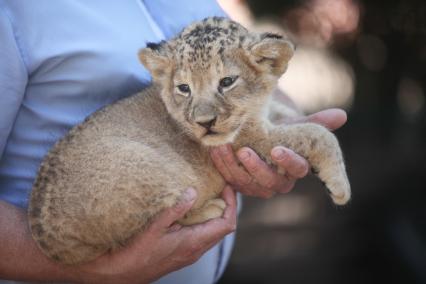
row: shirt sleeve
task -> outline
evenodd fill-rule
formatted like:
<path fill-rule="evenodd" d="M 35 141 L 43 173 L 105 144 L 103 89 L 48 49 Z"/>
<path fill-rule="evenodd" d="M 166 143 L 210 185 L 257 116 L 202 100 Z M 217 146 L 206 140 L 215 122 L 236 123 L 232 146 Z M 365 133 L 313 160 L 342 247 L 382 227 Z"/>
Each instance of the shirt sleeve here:
<path fill-rule="evenodd" d="M 13 126 L 16 116 L 24 96 L 26 86 L 28 79 L 27 71 L 21 55 L 21 53 L 17 42 L 18 36 L 14 33 L 12 24 L 0 1 L 0 158 L 2 157 L 7 141 L 9 135 Z"/>
<path fill-rule="evenodd" d="M 144 3 L 148 11 L 153 19 L 162 31 L 167 39 L 172 37 L 179 33 L 183 28 L 195 21 L 201 20 L 207 17 L 217 16 L 222 17 L 226 17 L 226 14 L 215 0 L 181 0 L 177 1 L 163 0 L 145 0 Z"/>

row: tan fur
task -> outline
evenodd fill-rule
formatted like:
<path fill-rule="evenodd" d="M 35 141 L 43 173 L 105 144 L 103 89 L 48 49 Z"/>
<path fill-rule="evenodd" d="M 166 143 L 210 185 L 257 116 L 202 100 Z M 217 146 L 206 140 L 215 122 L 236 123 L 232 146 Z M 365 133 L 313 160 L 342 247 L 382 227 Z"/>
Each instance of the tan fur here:
<path fill-rule="evenodd" d="M 294 50 L 289 42 L 276 35 L 250 33 L 237 23 L 222 18 L 210 18 L 190 26 L 171 41 L 149 46 L 140 52 L 140 59 L 153 76 L 153 85 L 142 92 L 98 111 L 72 130 L 52 148 L 43 161 L 33 188 L 29 209 L 29 219 L 33 236 L 43 252 L 53 259 L 68 264 L 74 264 L 89 261 L 110 250 L 126 244 L 127 240 L 144 229 L 151 219 L 161 211 L 176 204 L 185 189 L 193 186 L 198 192 L 198 198 L 192 210 L 179 222 L 185 225 L 203 222 L 221 215 L 226 205 L 219 197 L 225 182 L 212 164 L 208 152 L 209 146 L 233 143 L 234 149 L 248 145 L 271 164 L 270 153 L 273 146 L 282 145 L 289 147 L 307 158 L 329 189 L 335 204 L 344 204 L 350 199 L 350 190 L 339 145 L 333 134 L 323 127 L 311 123 L 274 126 L 266 119 L 269 96 L 276 85 L 278 78 L 285 70 Z M 234 84 L 226 88 L 219 88 L 220 79 L 228 76 L 238 76 Z M 182 92 L 176 87 L 181 84 L 188 84 L 191 90 L 190 94 Z M 214 120 L 209 132 L 202 124 Z"/>

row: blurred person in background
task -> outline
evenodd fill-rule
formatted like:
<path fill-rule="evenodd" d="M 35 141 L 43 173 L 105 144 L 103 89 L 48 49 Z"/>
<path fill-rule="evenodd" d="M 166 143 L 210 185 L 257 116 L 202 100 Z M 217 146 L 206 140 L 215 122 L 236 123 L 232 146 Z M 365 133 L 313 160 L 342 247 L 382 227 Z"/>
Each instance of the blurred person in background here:
<path fill-rule="evenodd" d="M 355 79 L 351 66 L 329 47 L 341 36 L 352 40 L 358 29 L 360 9 L 357 3 L 351 0 L 343 0 L 339 1 L 331 0 L 287 1 L 270 1 L 266 3 L 276 3 L 278 13 L 273 17 L 268 17 L 262 14 L 265 4 L 260 1 L 232 0 L 220 0 L 219 2 L 232 18 L 241 23 L 250 29 L 264 31 L 273 31 L 285 35 L 293 41 L 297 47 L 294 55 L 290 62 L 288 70 L 279 82 L 279 89 L 291 98 L 300 109 L 309 114 L 330 107 L 338 107 L 349 109 L 353 99 Z M 256 16 L 253 11 L 257 12 Z"/>

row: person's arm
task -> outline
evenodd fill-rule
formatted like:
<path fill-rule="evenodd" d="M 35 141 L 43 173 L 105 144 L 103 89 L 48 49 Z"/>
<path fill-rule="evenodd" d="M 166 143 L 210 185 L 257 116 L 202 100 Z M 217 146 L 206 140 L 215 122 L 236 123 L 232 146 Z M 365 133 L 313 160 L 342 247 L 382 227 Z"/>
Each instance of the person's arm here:
<path fill-rule="evenodd" d="M 175 224 L 175 221 L 183 217 L 190 209 L 196 197 L 196 190 L 189 189 L 180 203 L 174 207 L 166 210 L 159 215 L 144 232 L 134 237 L 127 246 L 117 251 L 103 255 L 94 261 L 78 266 L 65 266 L 52 261 L 42 254 L 31 237 L 26 214 L 23 210 L 0 200 L 0 279 L 7 279 L 25 281 L 61 281 L 83 283 L 149 283 L 171 272 L 193 263 L 199 259 L 205 252 L 217 243 L 226 235 L 234 231 L 236 227 L 236 203 L 235 192 L 229 187 L 225 187 L 222 197 L 228 204 L 223 216 L 199 225 L 184 227 Z"/>
<path fill-rule="evenodd" d="M 42 281 L 71 280 L 72 272 L 68 269 L 55 264 L 44 256 L 33 241 L 30 233 L 25 210 L 14 206 L 4 201 L 0 201 L 0 256 L 0 279 L 31 280 L 38 280 Z"/>

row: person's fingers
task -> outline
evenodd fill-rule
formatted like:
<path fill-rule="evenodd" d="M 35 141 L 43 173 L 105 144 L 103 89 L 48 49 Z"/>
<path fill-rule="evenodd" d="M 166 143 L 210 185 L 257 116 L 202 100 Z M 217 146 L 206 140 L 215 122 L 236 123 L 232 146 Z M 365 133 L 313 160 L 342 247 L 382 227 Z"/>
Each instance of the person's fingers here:
<path fill-rule="evenodd" d="M 239 165 L 232 149 L 231 145 L 227 144 L 228 145 L 223 145 L 219 147 L 220 155 L 222 160 L 228 171 L 232 177 L 231 180 L 227 180 L 230 184 L 242 187 L 248 185 L 252 180 L 251 176 L 246 172 L 244 168 Z"/>
<path fill-rule="evenodd" d="M 301 157 L 289 149 L 282 160 L 278 157 L 275 158 L 281 161 L 277 164 L 287 171 L 287 175 L 280 175 L 263 161 L 260 158 L 254 151 L 246 147 L 241 148 L 237 153 L 238 158 L 244 167 L 240 166 L 237 161 L 232 149 L 231 145 L 223 145 L 212 150 L 212 158 L 216 166 L 226 181 L 236 188 L 240 192 L 246 195 L 264 198 L 271 198 L 276 192 L 285 193 L 289 192 L 294 186 L 295 182 L 293 179 L 297 179 L 306 175 L 309 169 L 308 163 Z M 279 153 L 274 153 L 278 156 Z"/>
<path fill-rule="evenodd" d="M 256 181 L 259 185 L 267 189 L 272 190 L 278 185 L 286 181 L 285 180 L 284 177 L 278 174 L 270 167 L 264 162 L 260 158 L 252 149 L 245 147 L 238 150 L 237 155 L 243 165 L 248 172 Z"/>
<path fill-rule="evenodd" d="M 272 195 L 272 192 L 267 191 L 262 188 L 257 184 L 253 183 L 253 179 L 250 175 L 242 166 L 238 165 L 237 161 L 231 146 L 229 145 L 223 145 L 223 146 L 214 148 L 211 155 L 216 167 L 221 174 L 227 182 L 240 192 L 246 195 L 253 196 L 257 196 L 268 197 Z"/>
<path fill-rule="evenodd" d="M 219 147 L 214 147 L 210 152 L 211 157 L 214 164 L 216 168 L 222 176 L 228 183 L 232 183 L 233 182 L 233 178 L 227 167 L 222 159 Z"/>
<path fill-rule="evenodd" d="M 172 232 L 164 236 L 165 241 L 180 244 L 176 246 L 178 258 L 178 262 L 184 263 L 187 265 L 195 262 L 207 251 L 221 240 L 228 234 L 235 231 L 237 219 L 237 206 L 235 193 L 230 186 L 226 186 L 222 194 L 222 198 L 226 201 L 227 206 L 222 217 L 213 219 L 201 224 L 198 224 L 190 226 L 183 226 L 180 230 Z"/>
<path fill-rule="evenodd" d="M 345 111 L 341 109 L 328 109 L 313 114 L 308 116 L 307 119 L 308 122 L 312 122 L 320 124 L 331 130 L 334 130 L 339 128 L 345 124 L 347 120 L 347 115 Z"/>
<path fill-rule="evenodd" d="M 345 111 L 341 109 L 333 108 L 335 109 L 329 109 L 318 112 L 305 117 L 297 118 L 291 121 L 291 123 L 306 122 L 310 122 L 319 124 L 331 130 L 335 130 L 339 128 L 345 124 L 347 120 L 347 115 Z"/>
<path fill-rule="evenodd" d="M 176 238 L 192 244 L 192 250 L 194 251 L 203 249 L 208 244 L 215 243 L 222 239 L 222 238 L 236 229 L 237 217 L 237 203 L 234 190 L 230 186 L 226 186 L 222 194 L 222 198 L 226 201 L 227 206 L 222 217 L 218 218 L 212 219 L 204 223 L 191 226 L 184 227 L 179 231 L 173 233 L 174 237 Z"/>
<path fill-rule="evenodd" d="M 169 227 L 176 221 L 184 217 L 185 214 L 190 210 L 196 199 L 197 195 L 196 190 L 192 188 L 188 188 L 183 194 L 180 199 L 178 203 L 173 207 L 166 209 L 158 215 L 150 225 L 146 231 L 153 232 L 158 232 L 162 233 L 170 229 Z M 178 228 L 173 228 L 172 231 L 177 229 Z"/>
<path fill-rule="evenodd" d="M 286 182 L 282 183 L 278 188 L 276 191 L 276 192 L 281 193 L 288 193 L 294 188 L 296 181 L 295 179 L 287 179 Z"/>
<path fill-rule="evenodd" d="M 284 169 L 289 179 L 297 179 L 302 178 L 306 176 L 309 170 L 309 165 L 308 161 L 290 149 L 286 148 L 282 146 L 278 146 L 273 148 L 271 152 L 271 156 L 274 161 L 276 165 Z"/>
<path fill-rule="evenodd" d="M 178 223 L 176 223 L 172 224 L 167 230 L 167 233 L 171 233 L 179 230 L 182 228 L 182 225 Z"/>

